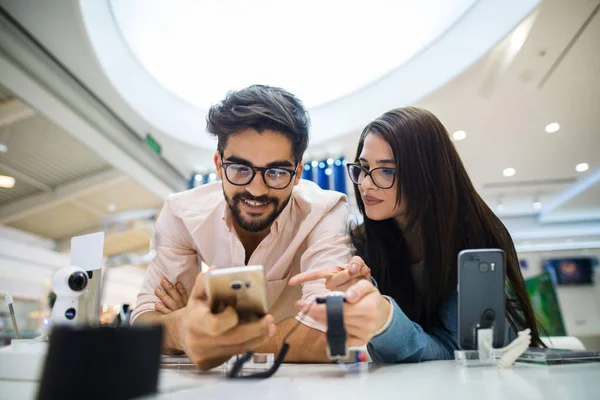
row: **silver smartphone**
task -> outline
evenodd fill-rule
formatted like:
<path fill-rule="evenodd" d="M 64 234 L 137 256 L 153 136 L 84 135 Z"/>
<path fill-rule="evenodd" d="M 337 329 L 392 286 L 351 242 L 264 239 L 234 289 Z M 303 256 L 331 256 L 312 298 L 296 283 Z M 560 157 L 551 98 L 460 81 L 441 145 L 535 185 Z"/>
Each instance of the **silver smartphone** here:
<path fill-rule="evenodd" d="M 499 348 L 504 346 L 505 338 L 505 259 L 504 252 L 500 249 L 475 249 L 461 251 L 458 256 L 458 325 L 459 345 L 463 350 L 477 350 L 477 330 L 483 328 L 493 328 L 493 348 Z"/>
<path fill-rule="evenodd" d="M 268 304 L 267 306 L 266 283 L 263 266 L 244 266 L 242 267 L 236 267 L 215 269 L 207 272 L 204 279 L 206 292 L 212 313 L 220 313 L 228 306 L 232 306 L 238 315 L 239 323 L 245 323 L 255 321 L 267 314 Z"/>

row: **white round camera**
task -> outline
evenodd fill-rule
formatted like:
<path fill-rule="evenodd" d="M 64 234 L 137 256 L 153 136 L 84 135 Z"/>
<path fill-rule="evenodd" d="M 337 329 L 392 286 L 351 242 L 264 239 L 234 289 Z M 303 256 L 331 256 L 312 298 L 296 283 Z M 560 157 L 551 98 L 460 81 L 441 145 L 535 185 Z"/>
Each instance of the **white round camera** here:
<path fill-rule="evenodd" d="M 75 266 L 69 266 L 61 269 L 56 272 L 52 281 L 52 289 L 56 295 L 56 299 L 52 311 L 51 319 L 53 324 L 72 323 L 76 323 L 77 320 L 79 296 L 83 294 L 87 289 L 89 282 L 89 277 L 86 271 L 79 267 Z"/>
<path fill-rule="evenodd" d="M 62 296 L 72 296 L 79 297 L 86 289 L 89 282 L 89 278 L 87 272 L 82 269 L 82 268 L 74 266 L 70 266 L 61 269 L 56 272 L 53 278 L 52 285 L 53 290 L 57 297 Z"/>

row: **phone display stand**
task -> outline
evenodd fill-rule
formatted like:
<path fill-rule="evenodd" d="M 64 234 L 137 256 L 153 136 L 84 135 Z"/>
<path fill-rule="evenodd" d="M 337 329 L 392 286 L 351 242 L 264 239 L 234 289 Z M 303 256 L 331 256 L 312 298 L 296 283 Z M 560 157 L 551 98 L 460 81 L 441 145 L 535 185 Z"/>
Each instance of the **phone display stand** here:
<path fill-rule="evenodd" d="M 475 328 L 476 330 L 477 344 L 478 350 L 455 350 L 455 360 L 463 366 L 468 367 L 491 366 L 497 365 L 498 359 L 497 355 L 494 352 L 493 345 L 493 335 L 494 329 L 492 327 L 484 329 Z"/>
<path fill-rule="evenodd" d="M 493 348 L 493 338 L 494 326 L 487 328 L 476 328 L 477 346 L 478 350 L 455 350 L 455 360 L 461 365 L 465 367 L 473 367 L 496 366 L 503 368 L 511 367 L 517 359 L 528 349 L 531 342 L 531 337 L 530 330 L 526 329 L 519 332 L 517 337 L 508 345 L 502 348 Z"/>

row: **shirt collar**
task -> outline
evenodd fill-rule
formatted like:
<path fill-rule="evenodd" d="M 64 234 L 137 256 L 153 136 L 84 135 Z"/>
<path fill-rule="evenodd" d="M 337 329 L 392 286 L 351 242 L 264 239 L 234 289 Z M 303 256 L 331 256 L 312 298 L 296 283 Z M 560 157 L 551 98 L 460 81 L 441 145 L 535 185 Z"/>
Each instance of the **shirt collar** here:
<path fill-rule="evenodd" d="M 293 193 L 292 189 L 292 194 L 287 204 L 271 226 L 271 232 L 275 234 L 279 234 L 282 230 L 285 225 L 290 218 L 292 211 L 294 200 Z"/>
<path fill-rule="evenodd" d="M 222 219 L 224 222 L 230 233 L 232 231 L 233 227 L 233 220 L 232 222 L 233 217 L 229 206 L 226 200 L 224 200 L 224 207 Z"/>

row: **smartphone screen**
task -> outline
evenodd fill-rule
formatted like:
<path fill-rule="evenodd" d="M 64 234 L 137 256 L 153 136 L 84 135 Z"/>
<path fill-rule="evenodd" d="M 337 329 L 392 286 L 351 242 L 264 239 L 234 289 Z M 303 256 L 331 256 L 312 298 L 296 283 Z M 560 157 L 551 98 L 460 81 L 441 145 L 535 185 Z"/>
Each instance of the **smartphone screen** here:
<path fill-rule="evenodd" d="M 503 347 L 505 342 L 505 261 L 504 252 L 499 249 L 476 249 L 460 251 L 458 258 L 458 320 L 459 345 L 464 350 L 477 350 L 477 330 L 483 328 L 493 328 L 493 348 Z"/>

